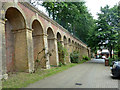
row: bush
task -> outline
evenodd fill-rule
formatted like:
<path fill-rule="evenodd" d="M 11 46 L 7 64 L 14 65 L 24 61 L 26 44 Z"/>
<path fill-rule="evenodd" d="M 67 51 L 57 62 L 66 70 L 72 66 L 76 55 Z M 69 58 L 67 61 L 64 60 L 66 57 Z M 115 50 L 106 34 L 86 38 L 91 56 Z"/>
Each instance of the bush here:
<path fill-rule="evenodd" d="M 87 56 L 83 56 L 83 60 L 89 60 L 91 59 Z"/>
<path fill-rule="evenodd" d="M 77 51 L 75 51 L 70 54 L 71 63 L 79 63 L 80 59 L 79 61 L 79 57 L 80 53 Z"/>
<path fill-rule="evenodd" d="M 112 62 L 115 61 L 120 61 L 118 58 L 112 59 L 114 58 L 109 58 L 109 65 L 112 66 Z"/>
<path fill-rule="evenodd" d="M 58 66 L 60 67 L 64 65 L 65 67 L 66 64 L 61 62 L 60 61 Z"/>
<path fill-rule="evenodd" d="M 114 57 L 116 59 L 118 59 L 118 55 L 115 54 Z"/>
<path fill-rule="evenodd" d="M 112 66 L 112 62 L 115 61 L 113 58 L 109 58 L 109 65 Z"/>
<path fill-rule="evenodd" d="M 60 61 L 59 62 L 59 66 L 65 65 L 66 56 L 68 55 L 67 49 L 64 47 L 63 46 L 59 41 L 58 43 L 58 52 Z"/>

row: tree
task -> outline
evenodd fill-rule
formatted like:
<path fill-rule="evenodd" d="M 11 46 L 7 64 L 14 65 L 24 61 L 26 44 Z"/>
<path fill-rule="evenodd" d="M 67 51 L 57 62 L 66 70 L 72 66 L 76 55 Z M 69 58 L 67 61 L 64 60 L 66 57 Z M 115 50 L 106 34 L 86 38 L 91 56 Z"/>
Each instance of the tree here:
<path fill-rule="evenodd" d="M 112 58 L 112 51 L 114 48 L 117 42 L 118 38 L 118 33 L 117 29 L 118 31 L 118 25 L 117 27 L 118 23 L 118 13 L 117 8 L 118 8 L 116 4 L 113 8 L 109 8 L 109 6 L 107 5 L 103 8 L 101 8 L 101 13 L 98 13 L 98 17 L 99 16 L 96 25 L 97 23 L 97 30 L 96 28 L 97 33 L 96 35 L 99 39 L 99 43 L 101 43 L 103 47 L 104 43 L 107 43 L 105 44 L 108 49 L 109 49 L 110 53 L 110 57 Z"/>
<path fill-rule="evenodd" d="M 97 49 L 99 49 L 98 46 L 99 48 L 98 44 L 100 41 L 100 39 L 97 35 L 98 32 L 96 31 L 97 25 L 94 23 L 93 25 L 94 27 L 88 35 L 87 41 L 88 45 L 88 47 L 91 47 L 91 51 L 93 52 L 97 52 Z M 96 22 L 96 20 L 93 21 Z"/>
<path fill-rule="evenodd" d="M 118 12 L 118 21 L 119 19 L 118 23 L 119 21 L 118 26 L 118 35 L 119 33 L 118 40 L 118 56 L 120 59 L 120 3 L 119 1 Z"/>
<path fill-rule="evenodd" d="M 93 19 L 93 18 L 89 12 L 88 11 L 86 5 L 85 7 L 85 2 L 58 2 L 58 0 L 55 1 L 57 2 L 43 2 L 42 5 L 43 6 L 45 7 L 49 15 L 49 17 L 50 17 L 61 25 L 65 28 L 72 34 L 79 38 L 80 39 L 84 42 L 87 42 L 88 33 L 93 29 L 93 25 L 92 25 L 94 20 Z"/>

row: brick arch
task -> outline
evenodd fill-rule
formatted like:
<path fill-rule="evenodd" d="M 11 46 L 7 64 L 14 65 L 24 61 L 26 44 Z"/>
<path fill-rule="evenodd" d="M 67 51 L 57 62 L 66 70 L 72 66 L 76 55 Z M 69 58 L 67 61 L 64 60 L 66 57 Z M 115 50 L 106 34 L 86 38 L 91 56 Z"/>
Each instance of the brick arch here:
<path fill-rule="evenodd" d="M 27 50 L 23 50 L 25 49 L 20 47 L 26 44 L 26 43 L 23 38 L 25 38 L 25 36 L 21 34 L 25 33 L 24 34 L 26 33 L 22 31 L 25 31 L 26 26 L 26 22 L 24 17 L 22 13 L 15 7 L 8 7 L 7 9 L 6 7 L 5 17 L 7 20 L 5 25 L 6 41 L 6 57 L 7 65 L 7 69 L 8 73 L 10 71 L 19 71 L 23 70 L 23 71 L 28 69 L 28 63 L 27 61 L 23 63 L 21 60 L 22 60 L 21 57 L 25 59 L 24 56 L 24 52 Z M 18 33 L 18 31 L 20 32 L 22 33 Z M 21 67 L 20 65 L 21 63 Z"/>
<path fill-rule="evenodd" d="M 77 42 L 75 42 L 75 48 L 77 46 Z"/>
<path fill-rule="evenodd" d="M 72 39 L 72 44 L 74 44 L 74 41 Z"/>
<path fill-rule="evenodd" d="M 26 22 L 21 12 L 17 9 L 13 7 L 9 7 L 5 13 L 5 17 L 7 20 L 12 26 L 12 28 L 11 26 L 12 30 L 17 30 L 26 28 L 26 23 L 24 22 Z"/>
<path fill-rule="evenodd" d="M 79 43 L 77 43 L 77 46 L 79 46 Z"/>
<path fill-rule="evenodd" d="M 44 32 L 43 28 L 40 22 L 36 19 L 33 20 L 35 21 L 33 21 L 31 26 L 33 30 L 33 35 L 42 35 Z"/>
<path fill-rule="evenodd" d="M 67 38 L 64 34 L 63 39 L 64 44 L 67 44 Z"/>
<path fill-rule="evenodd" d="M 22 9 L 19 7 L 17 3 L 5 3 L 3 6 L 3 8 L 5 12 L 10 8 L 14 8 L 18 10 L 21 14 L 25 20 L 25 28 L 28 28 L 28 25 L 26 16 Z M 5 16 L 4 15 L 4 17 L 5 17 Z"/>
<path fill-rule="evenodd" d="M 77 42 L 75 42 L 75 46 L 77 49 Z"/>
<path fill-rule="evenodd" d="M 49 29 L 51 29 L 52 35 L 53 33 L 53 35 L 55 39 L 57 35 L 56 34 L 52 26 L 50 24 L 46 27 L 45 32 L 45 34 L 47 34 Z"/>
<path fill-rule="evenodd" d="M 32 16 L 29 27 L 32 28 L 32 25 L 33 21 L 37 20 L 40 24 L 40 25 L 42 28 L 44 34 L 45 32 L 44 26 L 39 18 L 35 15 L 33 16 Z"/>
<path fill-rule="evenodd" d="M 49 40 L 51 38 L 55 38 L 55 34 L 52 28 L 50 27 L 47 28 L 47 33 Z"/>
<path fill-rule="evenodd" d="M 38 60 L 36 59 L 40 60 L 40 64 L 39 62 L 40 66 L 44 67 L 45 65 L 45 60 L 42 58 L 42 59 L 40 58 L 43 57 L 44 53 L 43 49 L 44 51 L 44 32 L 42 27 L 40 23 L 37 19 L 34 19 L 33 23 L 32 21 L 32 26 L 31 26 L 33 30 L 32 34 L 33 40 L 33 44 L 34 56 L 34 60 Z M 39 54 L 37 53 L 42 52 Z M 37 62 L 36 64 L 38 64 Z"/>
<path fill-rule="evenodd" d="M 77 43 L 77 49 L 79 52 L 79 43 Z"/>
<path fill-rule="evenodd" d="M 72 40 L 72 53 L 74 50 L 74 40 Z"/>
<path fill-rule="evenodd" d="M 58 41 L 61 41 L 62 40 L 62 36 L 60 32 L 57 32 L 57 36 L 56 36 Z"/>
<path fill-rule="evenodd" d="M 57 32 L 57 36 L 56 37 L 57 37 L 57 46 L 58 46 L 57 50 L 58 49 L 58 59 L 59 59 L 59 62 L 62 62 L 62 58 L 59 47 L 60 44 L 62 45 L 61 39 L 62 40 L 62 37 L 60 32 Z M 59 44 L 59 43 L 61 43 Z"/>
<path fill-rule="evenodd" d="M 79 48 L 80 48 L 80 44 L 78 43 Z"/>
<path fill-rule="evenodd" d="M 48 48 L 49 55 L 49 59 L 50 65 L 58 65 L 58 61 L 57 63 L 58 57 L 57 48 L 57 44 L 56 40 L 55 35 L 52 28 L 50 27 L 48 27 L 47 30 L 47 36 L 48 34 L 47 38 Z"/>
<path fill-rule="evenodd" d="M 69 58 L 69 62 L 71 62 L 70 59 L 70 55 L 72 52 L 71 40 L 72 39 L 68 38 L 68 52 Z"/>
<path fill-rule="evenodd" d="M 80 45 L 80 52 L 82 48 L 81 42 Z"/>
<path fill-rule="evenodd" d="M 71 39 L 69 37 L 68 41 L 69 45 L 71 43 Z"/>

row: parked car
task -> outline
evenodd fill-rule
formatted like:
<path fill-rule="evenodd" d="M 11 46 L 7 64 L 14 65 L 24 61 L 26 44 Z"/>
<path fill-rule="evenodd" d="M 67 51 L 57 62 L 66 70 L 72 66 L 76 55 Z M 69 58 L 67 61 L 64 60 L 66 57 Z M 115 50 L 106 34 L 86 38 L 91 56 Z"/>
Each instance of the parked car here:
<path fill-rule="evenodd" d="M 111 67 L 110 65 L 112 75 L 114 76 L 112 77 L 120 77 L 120 61 L 113 61 Z"/>

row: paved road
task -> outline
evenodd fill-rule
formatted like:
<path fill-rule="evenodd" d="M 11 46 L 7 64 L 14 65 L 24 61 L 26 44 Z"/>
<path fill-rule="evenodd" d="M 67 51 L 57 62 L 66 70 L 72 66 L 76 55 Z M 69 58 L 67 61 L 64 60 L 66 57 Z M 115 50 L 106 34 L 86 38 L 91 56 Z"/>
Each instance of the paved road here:
<path fill-rule="evenodd" d="M 35 83 L 28 86 L 27 88 L 118 88 L 118 80 L 116 79 L 112 79 L 110 75 L 110 67 L 105 67 L 104 64 L 104 60 L 97 59 L 93 59 L 95 60 L 92 60 L 86 63 L 82 64 L 80 64 L 67 70 L 52 76 L 46 78 Z"/>

